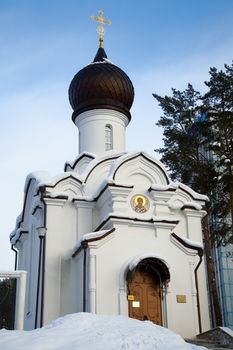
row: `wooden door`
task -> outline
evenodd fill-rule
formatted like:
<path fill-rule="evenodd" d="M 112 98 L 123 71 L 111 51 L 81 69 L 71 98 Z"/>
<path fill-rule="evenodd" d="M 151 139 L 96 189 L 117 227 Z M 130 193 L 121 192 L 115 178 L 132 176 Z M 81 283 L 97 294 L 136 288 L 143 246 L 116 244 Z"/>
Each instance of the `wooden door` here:
<path fill-rule="evenodd" d="M 132 281 L 128 283 L 128 287 L 129 293 L 128 299 L 134 299 L 128 301 L 129 305 L 129 317 L 135 318 L 139 320 L 149 320 L 159 325 L 162 325 L 161 299 L 160 286 L 159 279 L 157 275 L 153 275 L 147 271 L 140 271 L 138 270 L 134 273 Z"/>

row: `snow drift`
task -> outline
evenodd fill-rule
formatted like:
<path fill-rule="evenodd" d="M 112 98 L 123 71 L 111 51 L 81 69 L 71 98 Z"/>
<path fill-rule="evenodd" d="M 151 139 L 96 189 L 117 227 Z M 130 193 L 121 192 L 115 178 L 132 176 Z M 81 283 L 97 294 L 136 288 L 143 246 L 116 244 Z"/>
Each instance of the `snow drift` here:
<path fill-rule="evenodd" d="M 0 348 L 6 350 L 92 350 L 102 350 L 106 349 L 111 350 L 179 350 L 205 349 L 187 343 L 178 335 L 167 329 L 154 324 L 148 321 L 140 321 L 122 316 L 107 316 L 84 313 L 71 314 L 58 319 L 43 328 L 30 331 L 9 331 L 4 329 L 0 331 Z"/>

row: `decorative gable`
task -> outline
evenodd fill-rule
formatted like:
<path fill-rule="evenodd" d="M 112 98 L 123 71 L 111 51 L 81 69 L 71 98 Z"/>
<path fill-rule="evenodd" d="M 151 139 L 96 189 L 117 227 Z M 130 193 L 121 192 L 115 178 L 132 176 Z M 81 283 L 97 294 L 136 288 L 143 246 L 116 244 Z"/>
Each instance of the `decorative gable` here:
<path fill-rule="evenodd" d="M 157 184 L 166 185 L 170 182 L 165 169 L 163 165 L 158 161 L 154 159 L 145 153 L 141 151 L 140 153 L 128 154 L 117 159 L 113 164 L 111 170 L 111 176 L 112 180 L 118 183 L 124 183 L 129 185 L 133 184 L 135 189 L 149 189 L 152 184 Z"/>

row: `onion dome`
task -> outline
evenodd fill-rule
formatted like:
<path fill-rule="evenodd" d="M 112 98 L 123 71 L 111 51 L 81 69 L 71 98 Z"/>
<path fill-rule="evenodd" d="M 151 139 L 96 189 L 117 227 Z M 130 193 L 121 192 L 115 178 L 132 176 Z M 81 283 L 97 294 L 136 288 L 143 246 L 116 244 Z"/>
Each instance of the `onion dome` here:
<path fill-rule="evenodd" d="M 76 74 L 71 82 L 69 89 L 69 100 L 74 112 L 71 119 L 75 122 L 76 117 L 80 114 L 86 111 L 96 109 L 109 109 L 119 111 L 131 119 L 130 109 L 132 105 L 134 97 L 134 89 L 131 81 L 127 74 L 118 67 L 110 62 L 107 58 L 105 50 L 101 47 L 99 47 L 93 62 L 81 70 Z"/>

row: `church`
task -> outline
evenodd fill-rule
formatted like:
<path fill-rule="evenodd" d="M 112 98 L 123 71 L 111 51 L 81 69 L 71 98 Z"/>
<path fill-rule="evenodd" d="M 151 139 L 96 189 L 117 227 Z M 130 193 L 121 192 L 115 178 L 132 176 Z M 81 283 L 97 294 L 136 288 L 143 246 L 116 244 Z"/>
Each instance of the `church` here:
<path fill-rule="evenodd" d="M 24 314 L 24 330 L 30 330 L 42 326 L 63 315 L 78 312 L 87 312 L 101 314 L 123 315 L 141 320 L 148 320 L 177 332 L 184 337 L 189 338 L 210 328 L 205 266 L 203 255 L 202 232 L 201 222 L 206 213 L 203 209 L 207 198 L 195 192 L 184 184 L 171 182 L 165 168 L 161 162 L 145 152 L 128 153 L 125 149 L 125 138 L 126 128 L 131 120 L 130 109 L 134 99 L 134 86 L 125 72 L 109 60 L 103 46 L 102 34 L 100 29 L 100 45 L 93 61 L 75 75 L 69 87 L 69 100 L 73 110 L 72 120 L 79 130 L 79 153 L 73 162 L 66 162 L 62 173 L 55 177 L 51 177 L 45 172 L 30 173 L 26 179 L 23 209 L 16 222 L 16 226 L 10 237 L 11 244 L 17 252 L 16 270 L 27 270 L 26 299 Z"/>

